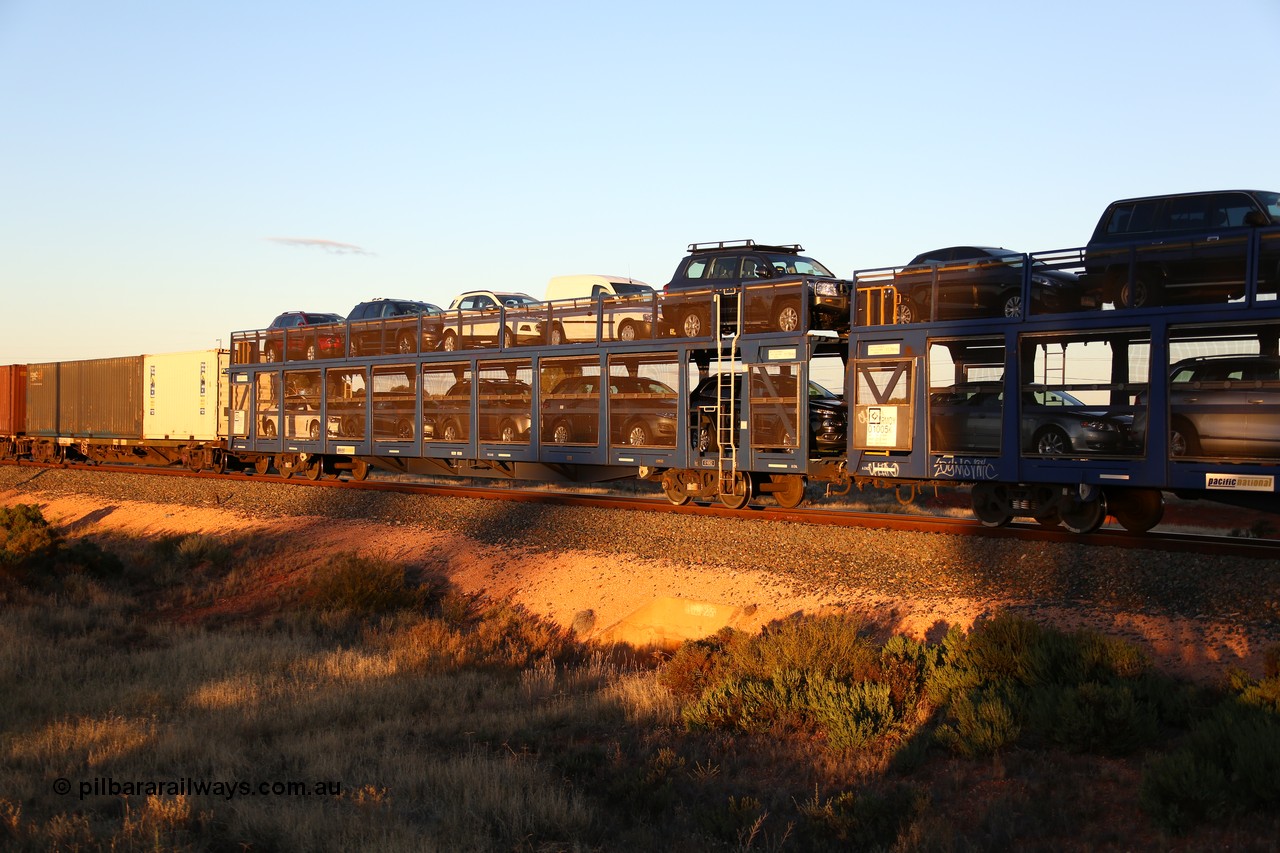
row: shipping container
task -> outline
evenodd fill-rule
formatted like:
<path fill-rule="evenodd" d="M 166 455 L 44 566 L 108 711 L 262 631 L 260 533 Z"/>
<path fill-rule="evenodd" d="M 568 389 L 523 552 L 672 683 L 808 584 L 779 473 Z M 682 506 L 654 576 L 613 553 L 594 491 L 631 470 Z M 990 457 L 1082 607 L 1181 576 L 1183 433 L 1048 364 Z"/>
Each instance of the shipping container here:
<path fill-rule="evenodd" d="M 27 365 L 7 365 L 0 367 L 0 436 L 24 434 L 26 429 L 26 387 Z"/>
<path fill-rule="evenodd" d="M 199 351 L 143 356 L 143 362 L 146 402 L 143 424 L 143 437 L 147 440 L 193 440 L 212 441 L 226 434 L 228 381 L 225 371 L 229 364 L 229 352 L 225 350 L 203 350 Z"/>
<path fill-rule="evenodd" d="M 59 363 L 33 363 L 27 366 L 26 395 L 27 434 L 39 436 L 55 436 L 59 434 Z"/>
<path fill-rule="evenodd" d="M 124 357 L 62 362 L 57 364 L 56 387 L 57 408 L 54 431 L 41 433 L 83 438 L 141 439 L 143 412 L 142 356 Z M 32 373 L 28 369 L 28 417 L 30 422 L 31 408 Z"/>

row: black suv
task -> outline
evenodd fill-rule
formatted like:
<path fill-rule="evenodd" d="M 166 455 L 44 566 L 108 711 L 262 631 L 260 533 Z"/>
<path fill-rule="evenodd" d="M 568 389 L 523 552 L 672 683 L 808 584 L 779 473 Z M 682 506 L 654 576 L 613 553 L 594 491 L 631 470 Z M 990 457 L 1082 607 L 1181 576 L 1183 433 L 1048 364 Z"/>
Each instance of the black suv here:
<path fill-rule="evenodd" d="M 1121 307 L 1225 301 L 1245 295 L 1247 258 L 1255 229 L 1280 224 L 1280 193 L 1270 191 L 1234 190 L 1134 198 L 1114 202 L 1105 210 L 1085 251 L 1085 288 L 1098 305 L 1106 301 Z M 1270 287 L 1272 293 L 1280 282 L 1280 238 L 1271 235 L 1261 243 L 1258 270 L 1259 283 Z"/>
<path fill-rule="evenodd" d="M 800 245 L 762 245 L 749 240 L 689 244 L 689 256 L 683 259 L 665 289 L 659 316 L 664 334 L 682 337 L 702 337 L 712 334 L 711 315 L 714 293 L 722 293 L 720 324 L 727 327 L 737 323 L 737 291 L 745 285 L 743 331 L 768 332 L 796 332 L 801 324 L 800 293 L 807 293 L 812 327 L 848 331 L 850 283 L 838 279 L 821 263 L 800 253 L 804 250 Z"/>
<path fill-rule="evenodd" d="M 443 311 L 439 306 L 421 301 L 390 299 L 377 299 L 357 304 L 346 319 L 351 323 L 350 344 L 352 356 L 379 355 L 393 353 L 409 353 L 434 350 L 441 341 Z M 418 319 L 423 317 L 421 341 L 418 337 Z M 427 318 L 438 317 L 433 321 Z"/>

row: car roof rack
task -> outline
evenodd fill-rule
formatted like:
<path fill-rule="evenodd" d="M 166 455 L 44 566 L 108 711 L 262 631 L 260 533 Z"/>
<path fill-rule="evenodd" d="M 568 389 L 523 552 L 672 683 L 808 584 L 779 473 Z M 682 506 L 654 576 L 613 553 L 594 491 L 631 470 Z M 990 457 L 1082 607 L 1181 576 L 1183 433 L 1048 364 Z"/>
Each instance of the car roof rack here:
<path fill-rule="evenodd" d="M 804 251 L 800 244 L 778 245 L 759 244 L 750 239 L 738 240 L 716 241 L 701 243 L 690 243 L 687 251 L 693 252 L 748 248 L 763 251 L 770 251 L 790 253 L 798 253 Z"/>

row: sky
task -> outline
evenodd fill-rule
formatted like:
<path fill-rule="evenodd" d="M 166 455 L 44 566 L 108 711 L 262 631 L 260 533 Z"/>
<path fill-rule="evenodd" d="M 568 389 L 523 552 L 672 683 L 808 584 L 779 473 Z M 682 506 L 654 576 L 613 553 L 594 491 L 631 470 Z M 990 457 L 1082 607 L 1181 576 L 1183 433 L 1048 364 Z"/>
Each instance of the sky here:
<path fill-rule="evenodd" d="M 550 276 L 585 273 L 629 276 L 662 287 L 691 242 L 738 239 L 798 244 L 838 274 L 901 264 L 924 250 L 961 243 L 1037 251 L 1083 246 L 1107 202 L 1129 196 L 1212 189 L 1280 189 L 1280 75 L 1276 71 L 1280 0 L 1077 0 L 1073 2 L 715 2 L 651 0 L 645 3 L 230 0 L 201 4 L 135 0 L 0 0 L 0 364 L 187 351 L 228 345 L 232 331 L 261 328 L 286 309 L 345 313 L 374 296 L 448 304 L 462 290 L 487 288 L 543 295 Z"/>

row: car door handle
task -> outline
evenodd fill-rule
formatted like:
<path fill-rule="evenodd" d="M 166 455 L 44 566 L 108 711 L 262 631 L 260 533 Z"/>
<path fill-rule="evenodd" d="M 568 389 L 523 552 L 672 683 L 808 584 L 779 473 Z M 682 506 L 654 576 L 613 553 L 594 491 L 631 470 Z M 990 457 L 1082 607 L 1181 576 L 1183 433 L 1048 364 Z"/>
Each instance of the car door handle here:
<path fill-rule="evenodd" d="M 1262 399 L 1248 399 L 1247 403 L 1254 405 L 1258 405 L 1262 404 L 1266 401 Z"/>
<path fill-rule="evenodd" d="M 1220 235 L 1211 235 L 1206 238 L 1206 242 L 1214 242 L 1220 240 Z"/>

